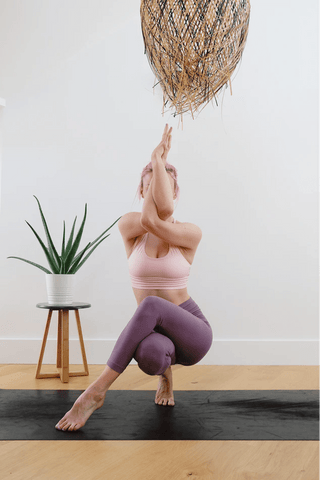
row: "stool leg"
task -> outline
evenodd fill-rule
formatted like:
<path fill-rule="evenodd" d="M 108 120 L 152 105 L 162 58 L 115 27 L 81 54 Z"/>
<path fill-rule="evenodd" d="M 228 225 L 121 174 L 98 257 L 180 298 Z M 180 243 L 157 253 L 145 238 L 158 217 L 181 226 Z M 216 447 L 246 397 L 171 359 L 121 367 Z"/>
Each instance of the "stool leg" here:
<path fill-rule="evenodd" d="M 61 374 L 61 381 L 66 384 L 69 380 L 69 311 L 65 309 L 62 312 L 62 350 L 61 359 L 62 363 Z"/>
<path fill-rule="evenodd" d="M 87 375 L 89 375 L 89 371 L 87 361 L 85 350 L 84 343 L 81 326 L 79 312 L 78 310 L 75 310 L 75 314 L 77 325 L 79 338 L 81 349 L 82 356 L 85 373 Z"/>
<path fill-rule="evenodd" d="M 61 368 L 61 345 L 62 327 L 62 316 L 63 312 L 64 311 L 60 310 L 58 312 L 58 323 L 57 342 L 57 365 L 56 363 L 57 368 Z"/>
<path fill-rule="evenodd" d="M 52 314 L 52 310 L 50 309 L 48 313 L 47 323 L 46 324 L 45 331 L 43 339 L 42 344 L 40 355 L 36 372 L 36 379 L 43 378 L 41 374 L 40 374 L 43 358 L 47 340 L 49 330 L 51 321 Z"/>

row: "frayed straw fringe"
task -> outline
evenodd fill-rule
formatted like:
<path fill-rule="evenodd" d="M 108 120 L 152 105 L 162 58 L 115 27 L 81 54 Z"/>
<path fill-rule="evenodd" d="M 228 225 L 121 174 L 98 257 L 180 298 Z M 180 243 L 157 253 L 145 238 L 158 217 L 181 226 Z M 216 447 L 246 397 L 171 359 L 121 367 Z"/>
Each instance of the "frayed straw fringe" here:
<path fill-rule="evenodd" d="M 162 115 L 165 108 L 175 109 L 174 116 L 190 112 L 193 119 L 195 113 L 203 109 L 213 98 L 218 106 L 216 95 L 225 86 L 229 85 L 232 96 L 231 76 L 241 58 L 247 38 L 250 14 L 250 5 L 249 0 L 141 0 L 140 12 L 142 33 L 147 57 L 151 68 L 163 91 L 163 98 Z"/>

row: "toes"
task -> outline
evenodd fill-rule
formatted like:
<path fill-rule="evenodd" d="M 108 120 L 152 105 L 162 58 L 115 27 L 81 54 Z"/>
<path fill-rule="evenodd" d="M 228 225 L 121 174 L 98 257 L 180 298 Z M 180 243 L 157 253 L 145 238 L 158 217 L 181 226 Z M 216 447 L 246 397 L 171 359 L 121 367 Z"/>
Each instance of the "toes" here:
<path fill-rule="evenodd" d="M 173 406 L 175 405 L 174 398 L 172 397 L 166 398 L 168 397 L 162 397 L 161 395 L 157 394 L 156 393 L 155 399 L 155 403 L 158 405 L 169 406 Z"/>
<path fill-rule="evenodd" d="M 69 426 L 70 426 L 70 422 L 69 421 L 65 421 L 61 426 L 61 430 L 65 431 L 68 430 Z"/>
<path fill-rule="evenodd" d="M 65 431 L 74 431 L 75 424 L 73 422 L 72 424 L 70 420 L 63 429 Z"/>
<path fill-rule="evenodd" d="M 59 429 L 59 431 L 62 427 L 62 426 L 65 422 L 64 418 L 63 420 L 62 418 L 55 426 L 55 428 Z"/>
<path fill-rule="evenodd" d="M 162 398 L 156 397 L 155 399 L 155 403 L 159 405 L 168 406 L 174 406 L 175 404 L 174 399 L 172 398 Z"/>
<path fill-rule="evenodd" d="M 81 425 L 79 424 L 71 424 L 69 428 L 67 429 L 70 431 L 77 431 L 80 427 L 81 429 Z"/>
<path fill-rule="evenodd" d="M 76 431 L 81 428 L 81 425 L 79 424 L 70 423 L 70 421 L 65 420 L 64 422 L 60 421 L 55 427 L 57 430 L 64 431 Z"/>
<path fill-rule="evenodd" d="M 62 430 L 62 429 L 65 423 L 65 421 L 63 422 L 62 421 L 58 422 L 58 424 L 54 427 L 57 428 L 58 430 Z"/>

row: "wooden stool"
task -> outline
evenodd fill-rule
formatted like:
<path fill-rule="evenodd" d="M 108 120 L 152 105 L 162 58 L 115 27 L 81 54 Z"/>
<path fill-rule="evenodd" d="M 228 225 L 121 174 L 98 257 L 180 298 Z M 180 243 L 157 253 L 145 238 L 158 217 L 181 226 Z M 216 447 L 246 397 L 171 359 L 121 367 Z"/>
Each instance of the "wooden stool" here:
<path fill-rule="evenodd" d="M 79 309 L 92 307 L 89 303 L 74 303 L 70 305 L 54 305 L 45 303 L 36 304 L 37 308 L 49 309 L 47 321 L 41 349 L 40 355 L 36 372 L 36 379 L 51 378 L 60 378 L 62 382 L 67 383 L 70 376 L 87 376 L 89 373 L 84 344 L 80 321 Z M 58 324 L 57 347 L 57 363 L 56 365 L 58 372 L 50 373 L 40 373 L 50 325 L 53 310 L 58 310 Z M 81 349 L 84 368 L 84 371 L 78 372 L 69 372 L 69 310 L 74 310 L 77 324 L 79 338 Z"/>

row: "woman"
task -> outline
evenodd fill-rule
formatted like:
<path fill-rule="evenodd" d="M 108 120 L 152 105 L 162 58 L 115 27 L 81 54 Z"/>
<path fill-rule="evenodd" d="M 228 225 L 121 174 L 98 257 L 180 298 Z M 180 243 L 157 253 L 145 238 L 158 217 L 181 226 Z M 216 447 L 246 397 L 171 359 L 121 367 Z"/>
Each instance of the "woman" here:
<path fill-rule="evenodd" d="M 152 154 L 150 163 L 142 172 L 139 193 L 144 199 L 142 213 L 132 212 L 125 214 L 120 220 L 118 225 L 123 239 L 128 259 L 133 289 L 138 305 L 136 312 L 120 335 L 104 370 L 100 377 L 83 392 L 70 410 L 56 425 L 57 430 L 75 431 L 83 426 L 94 411 L 103 405 L 106 393 L 110 386 L 125 369 L 133 357 L 136 359 L 140 368 L 149 375 L 159 375 L 159 382 L 155 400 L 155 404 L 174 406 L 171 364 L 192 365 L 198 363 L 210 349 L 213 337 L 211 327 L 199 308 L 187 293 L 187 282 L 191 265 L 202 235 L 201 231 L 195 224 L 178 222 L 173 219 L 174 201 L 178 194 L 179 190 L 175 168 L 166 163 L 168 153 L 171 147 L 171 137 L 172 129 L 166 125 L 161 141 Z"/>

